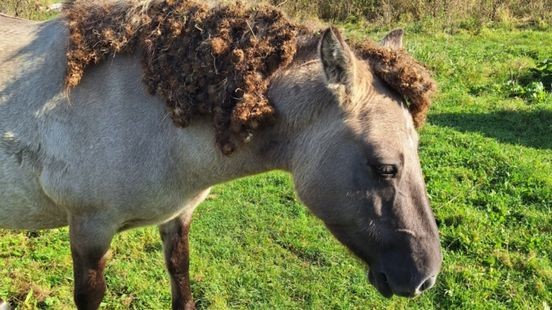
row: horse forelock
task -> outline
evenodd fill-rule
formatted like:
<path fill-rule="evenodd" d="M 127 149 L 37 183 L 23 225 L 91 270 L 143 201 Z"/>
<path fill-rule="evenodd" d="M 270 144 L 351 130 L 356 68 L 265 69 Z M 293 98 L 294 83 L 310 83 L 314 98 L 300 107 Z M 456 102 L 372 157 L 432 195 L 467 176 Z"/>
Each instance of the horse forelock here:
<path fill-rule="evenodd" d="M 423 126 L 434 95 L 437 89 L 436 82 L 432 79 L 430 71 L 423 65 L 415 59 L 403 49 L 392 49 L 387 47 L 383 47 L 371 41 L 354 44 L 354 49 L 361 58 L 367 60 L 371 66 L 372 72 L 386 83 L 390 87 L 406 99 L 408 103 L 408 108 L 412 116 L 415 126 L 419 128 Z"/>
<path fill-rule="evenodd" d="M 371 80 L 374 76 L 384 81 L 386 85 L 404 98 L 407 102 L 408 109 L 413 119 L 416 128 L 422 127 L 424 123 L 434 95 L 437 89 L 436 83 L 432 77 L 430 71 L 403 49 L 393 49 L 382 46 L 372 40 L 365 40 L 361 42 L 350 42 L 351 47 L 359 59 L 364 60 L 369 64 L 369 72 L 361 72 L 357 80 L 362 85 L 356 85 L 352 95 L 360 105 L 351 108 L 355 110 L 363 109 L 362 103 L 369 101 L 364 99 L 370 97 L 373 92 Z M 310 34 L 305 32 L 298 40 L 297 54 L 293 65 L 300 66 L 311 61 L 318 61 L 318 55 L 317 50 L 321 35 L 311 30 Z"/>

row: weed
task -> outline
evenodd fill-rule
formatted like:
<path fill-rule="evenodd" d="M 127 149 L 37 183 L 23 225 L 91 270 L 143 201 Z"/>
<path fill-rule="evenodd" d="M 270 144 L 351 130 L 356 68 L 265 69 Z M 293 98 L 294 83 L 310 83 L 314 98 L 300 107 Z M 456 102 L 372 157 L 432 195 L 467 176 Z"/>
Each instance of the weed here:
<path fill-rule="evenodd" d="M 505 84 L 506 91 L 509 92 L 510 96 L 525 98 L 529 103 L 552 103 L 552 59 L 548 58 L 541 61 L 533 68 L 532 68 L 522 75 L 518 77 L 508 80 Z"/>

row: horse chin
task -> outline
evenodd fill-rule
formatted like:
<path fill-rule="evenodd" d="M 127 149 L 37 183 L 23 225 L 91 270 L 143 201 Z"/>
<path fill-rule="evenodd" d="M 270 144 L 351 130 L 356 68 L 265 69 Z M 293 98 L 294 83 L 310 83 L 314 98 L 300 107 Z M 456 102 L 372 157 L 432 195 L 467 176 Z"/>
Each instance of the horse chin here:
<path fill-rule="evenodd" d="M 368 273 L 368 278 L 371 284 L 377 289 L 380 294 L 387 298 L 391 298 L 393 295 L 393 293 L 384 275 L 382 274 L 375 275 L 373 271 L 371 269 Z"/>

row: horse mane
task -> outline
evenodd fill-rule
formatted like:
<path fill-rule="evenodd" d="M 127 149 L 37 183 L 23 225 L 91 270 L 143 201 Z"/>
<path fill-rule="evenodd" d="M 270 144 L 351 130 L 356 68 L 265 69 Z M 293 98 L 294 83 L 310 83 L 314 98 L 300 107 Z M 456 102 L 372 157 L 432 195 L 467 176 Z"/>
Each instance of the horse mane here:
<path fill-rule="evenodd" d="M 296 39 L 299 27 L 288 20 L 281 11 L 269 6 L 247 7 L 240 3 L 210 8 L 205 4 L 193 0 L 113 1 L 96 1 L 92 3 L 77 0 L 66 3 L 63 11 L 69 27 L 70 37 L 66 86 L 70 88 L 78 85 L 87 66 L 100 62 L 109 54 L 132 53 L 137 47 L 143 51 L 144 81 L 151 94 L 157 94 L 165 100 L 171 117 L 177 126 L 186 127 L 197 115 L 211 115 L 216 132 L 216 141 L 225 155 L 234 152 L 237 139 L 246 142 L 255 130 L 274 121 L 275 111 L 266 96 L 270 77 L 277 70 L 290 64 L 296 51 Z"/>
<path fill-rule="evenodd" d="M 240 3 L 210 7 L 202 2 L 191 0 L 100 0 L 96 1 L 78 0 L 65 1 L 63 12 L 70 34 L 67 58 L 66 88 L 71 89 L 79 84 L 87 67 L 99 63 L 109 55 L 130 54 L 137 50 L 141 51 L 144 70 L 144 82 L 150 93 L 158 95 L 164 99 L 173 122 L 180 127 L 185 127 L 199 115 L 211 115 L 214 126 L 217 144 L 224 154 L 232 154 L 238 143 L 247 142 L 255 131 L 274 122 L 276 116 L 274 108 L 266 97 L 271 77 L 276 71 L 289 65 L 294 61 L 302 35 L 313 36 L 312 31 L 289 20 L 279 9 L 265 5 L 250 7 Z M 362 56 L 371 59 L 375 73 L 411 102 L 410 110 L 417 125 L 421 124 L 429 107 L 430 92 L 436 87 L 425 69 L 404 52 L 392 51 L 368 43 L 357 48 Z"/>

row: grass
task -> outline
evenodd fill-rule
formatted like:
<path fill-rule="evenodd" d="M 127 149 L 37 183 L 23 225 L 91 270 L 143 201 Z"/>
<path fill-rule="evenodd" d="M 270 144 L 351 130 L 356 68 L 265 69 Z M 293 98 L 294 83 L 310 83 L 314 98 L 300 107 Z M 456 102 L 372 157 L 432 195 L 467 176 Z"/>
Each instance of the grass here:
<path fill-rule="evenodd" d="M 23 18 L 34 20 L 45 20 L 50 19 L 56 16 L 58 14 L 56 12 L 48 10 L 49 6 L 54 3 L 63 2 L 56 0 L 2 0 L 0 3 L 0 13 L 2 13 Z"/>
<path fill-rule="evenodd" d="M 552 5 L 551 1 L 539 0 L 526 1 L 522 0 L 473 0 L 469 1 L 425 0 L 414 1 L 406 0 L 296 0 L 292 1 L 282 0 L 269 0 L 268 2 L 283 8 L 295 15 L 301 16 L 308 15 L 314 15 L 326 20 L 345 21 L 367 19 L 372 23 L 382 23 L 388 25 L 402 21 L 417 22 L 429 19 L 433 22 L 437 22 L 443 26 L 452 27 L 468 23 L 475 24 L 500 23 L 525 20 L 535 24 L 550 24 L 552 17 L 551 11 Z M 267 0 L 248 0 L 255 2 L 262 2 Z"/>
<path fill-rule="evenodd" d="M 416 299 L 383 299 L 368 283 L 362 267 L 295 198 L 289 176 L 277 172 L 241 180 L 216 187 L 210 197 L 197 211 L 191 233 L 192 266 L 191 270 L 193 293 L 201 309 L 255 308 L 362 309 L 367 307 L 397 309 L 547 309 L 552 303 L 552 270 L 550 252 L 552 244 L 552 98 L 549 92 L 538 102 L 516 97 L 508 88 L 509 81 L 525 74 L 540 61 L 551 56 L 552 33 L 550 29 L 510 28 L 479 29 L 476 33 L 460 29 L 454 34 L 424 31 L 417 25 L 408 25 L 407 48 L 434 71 L 440 86 L 440 92 L 429 117 L 428 125 L 422 130 L 420 153 L 429 193 L 439 226 L 444 252 L 444 266 L 435 288 Z M 72 309 L 72 276 L 67 229 L 39 232 L 17 232 L 0 230 L 0 298 L 7 299 L 22 309 Z M 104 301 L 104 309 L 167 309 L 170 305 L 169 282 L 165 274 L 159 239 L 156 228 L 143 228 L 118 235 L 113 243 L 112 256 L 107 269 L 108 293 Z M 349 36 L 379 38 L 384 32 L 355 24 L 343 25 Z"/>

